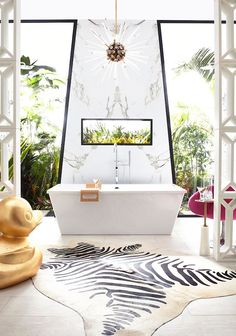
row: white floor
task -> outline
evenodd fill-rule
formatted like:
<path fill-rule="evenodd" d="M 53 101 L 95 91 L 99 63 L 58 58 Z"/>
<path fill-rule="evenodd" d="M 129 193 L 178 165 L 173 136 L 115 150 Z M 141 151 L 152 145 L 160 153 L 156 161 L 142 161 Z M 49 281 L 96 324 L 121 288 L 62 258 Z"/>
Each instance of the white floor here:
<path fill-rule="evenodd" d="M 0 290 L 0 336 L 37 336 L 41 335 L 54 336 L 85 336 L 82 319 L 77 313 L 64 306 L 53 301 L 39 293 L 33 286 L 31 280 L 25 282 L 11 288 Z M 202 218 L 179 218 L 176 223 L 174 230 L 171 236 L 91 236 L 61 236 L 55 218 L 44 218 L 43 222 L 31 235 L 31 241 L 41 247 L 42 251 L 46 251 L 46 247 L 60 243 L 65 245 L 69 242 L 87 241 L 91 242 L 99 240 L 103 240 L 105 245 L 116 244 L 120 246 L 137 242 L 141 243 L 150 250 L 159 248 L 163 254 L 182 255 L 180 254 L 199 255 L 200 228 L 202 224 Z M 216 298 L 217 299 L 199 300 L 191 303 L 180 316 L 160 328 L 153 336 L 223 336 L 231 336 L 236 334 L 236 296 Z M 232 268 L 236 269 L 236 262 L 226 265 Z M 209 221 L 210 229 L 213 224 Z"/>

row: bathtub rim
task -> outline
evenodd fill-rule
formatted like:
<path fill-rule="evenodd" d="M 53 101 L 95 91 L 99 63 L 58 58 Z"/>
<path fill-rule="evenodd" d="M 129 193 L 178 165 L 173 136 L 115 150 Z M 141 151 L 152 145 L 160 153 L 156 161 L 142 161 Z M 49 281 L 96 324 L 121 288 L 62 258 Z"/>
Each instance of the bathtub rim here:
<path fill-rule="evenodd" d="M 186 190 L 181 187 L 174 184 L 144 184 L 138 183 L 140 184 L 103 184 L 99 191 L 103 194 L 109 194 L 136 193 L 178 193 L 185 194 Z M 58 184 L 51 188 L 47 192 L 50 196 L 50 193 L 66 193 L 70 194 L 77 193 L 85 189 L 91 190 L 93 188 L 86 188 L 84 184 Z M 138 189 L 128 189 L 127 186 L 134 186 Z M 151 186 L 151 189 L 147 188 Z M 120 189 L 116 189 L 117 186 Z"/>

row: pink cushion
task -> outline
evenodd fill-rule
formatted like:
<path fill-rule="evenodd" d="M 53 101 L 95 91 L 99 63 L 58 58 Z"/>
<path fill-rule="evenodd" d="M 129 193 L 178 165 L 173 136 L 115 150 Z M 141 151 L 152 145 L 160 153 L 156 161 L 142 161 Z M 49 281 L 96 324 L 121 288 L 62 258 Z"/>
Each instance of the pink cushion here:
<path fill-rule="evenodd" d="M 194 213 L 201 216 L 204 216 L 204 203 L 202 202 L 195 202 L 200 198 L 200 194 L 199 192 L 195 192 L 190 198 L 188 204 L 190 210 Z M 207 206 L 207 218 L 209 218 L 213 219 L 214 217 L 214 204 L 212 203 L 208 203 Z M 222 204 L 221 207 L 221 220 L 225 220 L 225 208 Z M 233 213 L 233 219 L 236 219 L 236 208 Z M 214 197 L 214 186 L 210 186 L 211 189 Z M 232 188 L 230 186 L 227 190 L 231 191 L 235 189 Z M 228 203 L 232 200 L 228 199 L 230 200 L 226 200 L 227 204 Z"/>

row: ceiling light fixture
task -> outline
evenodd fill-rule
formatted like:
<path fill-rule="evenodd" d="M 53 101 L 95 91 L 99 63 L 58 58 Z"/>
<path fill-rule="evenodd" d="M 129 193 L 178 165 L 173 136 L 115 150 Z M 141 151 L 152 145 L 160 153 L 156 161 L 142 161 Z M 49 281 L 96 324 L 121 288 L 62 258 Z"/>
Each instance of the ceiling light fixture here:
<path fill-rule="evenodd" d="M 118 32 L 117 12 L 117 1 L 119 0 L 115 0 L 115 23 L 114 28 L 115 34 L 114 41 L 109 45 L 107 45 L 107 51 L 106 49 L 107 55 L 107 59 L 110 61 L 115 62 L 119 62 L 124 60 L 126 53 L 126 51 L 124 45 L 121 43 L 116 41 L 117 36 Z"/>

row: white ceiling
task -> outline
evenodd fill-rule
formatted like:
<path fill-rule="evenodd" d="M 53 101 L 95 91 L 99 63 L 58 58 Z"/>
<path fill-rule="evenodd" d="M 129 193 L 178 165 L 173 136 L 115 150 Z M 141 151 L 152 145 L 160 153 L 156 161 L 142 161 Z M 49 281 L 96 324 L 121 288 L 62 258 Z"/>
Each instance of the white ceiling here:
<path fill-rule="evenodd" d="M 118 18 L 125 19 L 160 19 L 166 20 L 170 19 L 183 20 L 213 20 L 214 12 L 214 0 L 118 0 Z M 87 18 L 95 19 L 114 18 L 114 0 L 21 0 L 22 15 L 22 19 L 89 19 Z"/>

